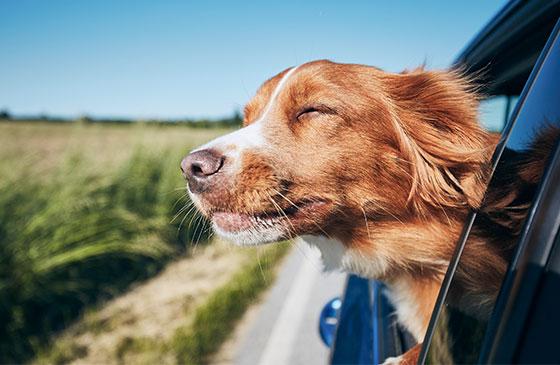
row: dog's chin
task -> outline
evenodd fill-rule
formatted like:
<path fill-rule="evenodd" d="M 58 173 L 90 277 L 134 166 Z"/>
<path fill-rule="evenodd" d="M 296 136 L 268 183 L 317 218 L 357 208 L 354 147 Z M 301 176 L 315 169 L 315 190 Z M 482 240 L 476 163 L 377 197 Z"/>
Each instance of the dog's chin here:
<path fill-rule="evenodd" d="M 292 209 L 284 209 L 281 213 L 275 212 L 271 212 L 259 214 L 249 214 L 244 212 L 226 211 L 214 211 L 211 215 L 212 224 L 215 233 L 220 236 L 238 245 L 254 245 L 265 244 L 284 240 L 304 234 L 312 234 L 318 229 L 319 224 L 332 207 L 331 203 L 320 200 L 314 200 L 300 203 Z"/>
<path fill-rule="evenodd" d="M 279 222 L 277 218 L 262 218 L 240 213 L 222 212 L 216 212 L 212 218 L 212 225 L 215 233 L 229 241 L 241 246 L 248 246 L 266 244 L 281 241 L 289 238 L 290 234 L 289 229 Z"/>

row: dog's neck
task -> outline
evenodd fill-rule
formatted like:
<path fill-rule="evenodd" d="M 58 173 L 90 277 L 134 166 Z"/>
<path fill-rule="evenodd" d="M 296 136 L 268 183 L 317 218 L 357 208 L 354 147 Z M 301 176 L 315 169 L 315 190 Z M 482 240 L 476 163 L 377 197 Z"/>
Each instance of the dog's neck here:
<path fill-rule="evenodd" d="M 452 221 L 440 220 L 385 224 L 369 222 L 361 233 L 358 229 L 347 241 L 321 236 L 303 236 L 303 240 L 321 251 L 326 271 L 338 270 L 353 273 L 362 277 L 384 281 L 390 290 L 389 298 L 395 307 L 399 321 L 419 342 L 423 340 L 447 267 L 462 228 L 463 221 L 458 219 Z M 478 235 L 475 228 L 463 252 L 462 260 L 454 276 L 458 283 L 450 293 L 450 300 L 458 307 L 482 319 L 488 316 L 491 311 L 507 261 L 486 242 L 484 237 Z"/>
<path fill-rule="evenodd" d="M 390 290 L 387 292 L 387 296 L 395 308 L 399 322 L 410 332 L 417 342 L 422 342 L 424 338 L 441 285 L 443 276 L 435 276 L 428 279 L 416 278 L 400 278 L 393 281 L 388 281 L 387 284 Z"/>
<path fill-rule="evenodd" d="M 339 270 L 356 274 L 362 277 L 381 280 L 386 283 L 390 291 L 388 296 L 395 307 L 399 321 L 414 337 L 418 341 L 422 341 L 440 288 L 442 279 L 448 264 L 447 252 L 440 257 L 426 251 L 425 257 L 405 258 L 402 262 L 396 263 L 393 258 L 401 256 L 391 252 L 392 248 L 407 252 L 407 245 L 420 245 L 420 239 L 426 235 L 428 229 L 434 230 L 425 225 L 419 225 L 415 227 L 404 228 L 399 225 L 394 228 L 400 235 L 394 236 L 389 232 L 382 232 L 372 227 L 361 243 L 351 242 L 344 242 L 340 240 L 323 236 L 303 236 L 303 240 L 321 251 L 326 271 Z M 449 232 L 449 227 L 441 228 L 442 232 Z M 369 245 L 371 249 L 364 249 L 365 245 Z M 416 264 L 410 265 L 414 260 Z M 392 239 L 391 243 L 386 241 Z"/>
<path fill-rule="evenodd" d="M 389 297 L 395 306 L 399 321 L 420 342 L 423 338 L 447 267 L 462 229 L 464 218 L 462 214 L 451 220 L 434 219 L 428 222 L 422 220 L 409 222 L 370 222 L 359 229 L 353 229 L 353 233 L 344 240 L 322 236 L 303 236 L 303 240 L 321 251 L 326 271 L 338 270 L 353 273 L 362 277 L 384 281 L 391 291 Z M 488 280 L 504 274 L 506 260 L 498 254 L 474 232 L 463 252 L 462 264 L 455 274 L 459 284 L 450 299 L 456 298 L 457 306 L 467 308 L 474 308 L 479 316 L 485 314 L 491 306 L 499 288 L 499 280 L 495 279 L 496 285 L 488 285 Z M 473 306 L 475 302 L 482 305 Z"/>
<path fill-rule="evenodd" d="M 389 288 L 388 297 L 395 307 L 399 321 L 413 336 L 418 342 L 422 341 L 440 288 L 443 275 L 432 275 L 428 277 L 415 277 L 407 273 L 396 277 L 387 277 L 383 279 Z M 369 257 L 363 256 L 360 252 L 347 248 L 341 241 L 321 236 L 306 236 L 302 239 L 312 246 L 316 246 L 321 251 L 325 270 L 329 271 L 338 270 L 353 273 L 362 277 L 377 279 L 387 269 L 387 262 L 375 256 Z M 443 271 L 445 264 L 441 263 Z"/>

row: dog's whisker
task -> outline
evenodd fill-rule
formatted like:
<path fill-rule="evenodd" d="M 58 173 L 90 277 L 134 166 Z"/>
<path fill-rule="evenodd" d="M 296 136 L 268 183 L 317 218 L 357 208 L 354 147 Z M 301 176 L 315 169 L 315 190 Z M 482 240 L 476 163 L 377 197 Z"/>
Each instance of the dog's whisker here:
<path fill-rule="evenodd" d="M 196 208 L 193 204 L 185 213 L 185 214 L 178 227 L 177 230 L 179 232 L 185 220 L 188 216 L 189 216 L 193 217 L 191 215 L 193 212 L 193 210 L 195 214 L 198 214 L 198 211 L 196 211 Z M 171 224 L 173 221 L 172 219 Z M 192 218 L 191 219 L 192 221 Z M 189 226 L 190 228 L 190 225 Z"/>
<path fill-rule="evenodd" d="M 197 239 L 195 244 L 195 248 L 196 248 L 202 238 L 202 235 L 206 233 L 210 228 L 209 223 L 203 216 L 202 218 L 202 222 L 200 231 Z"/>
<path fill-rule="evenodd" d="M 291 226 L 294 233 L 295 235 L 295 229 L 292 224 L 291 222 L 281 207 L 276 203 L 272 197 L 273 196 L 269 196 L 275 206 L 277 211 L 283 215 Z M 293 206 L 298 210 L 300 209 L 297 205 L 292 202 L 282 194 L 274 188 L 272 188 L 273 191 Z M 296 237 L 290 233 L 290 239 L 294 239 Z"/>
<path fill-rule="evenodd" d="M 265 275 L 261 262 L 258 248 L 256 252 L 257 254 L 257 259 L 260 270 L 262 276 L 266 286 L 268 286 L 268 282 Z"/>
<path fill-rule="evenodd" d="M 183 213 L 186 210 L 188 206 L 186 205 L 182 207 L 172 218 L 169 222 L 170 224 L 174 222 L 176 218 L 180 216 L 182 212 Z"/>
<path fill-rule="evenodd" d="M 172 211 L 175 208 L 178 203 L 188 195 L 188 191 L 187 193 L 185 193 L 178 198 L 173 205 L 171 209 Z"/>
<path fill-rule="evenodd" d="M 274 188 L 272 188 L 273 191 L 290 204 L 299 210 L 300 209 L 299 206 L 298 206 L 290 200 L 284 195 Z"/>
<path fill-rule="evenodd" d="M 195 242 L 195 238 L 198 228 L 200 224 L 200 216 L 198 216 L 196 221 L 194 230 L 192 231 L 193 233 L 191 236 L 190 246 L 193 254 L 196 253 L 197 248 L 197 244 Z"/>
<path fill-rule="evenodd" d="M 315 221 L 311 219 L 310 219 L 313 224 L 314 222 L 314 224 L 327 238 L 332 239 L 332 238 L 319 224 Z"/>
<path fill-rule="evenodd" d="M 193 237 L 196 237 L 193 244 L 193 241 L 191 241 L 191 245 L 193 245 L 193 248 L 192 252 L 195 253 L 202 233 L 203 227 L 205 223 L 204 217 L 200 214 L 199 216 L 196 223 L 196 228 L 195 226 Z"/>
<path fill-rule="evenodd" d="M 192 215 L 188 225 L 187 230 L 189 232 L 191 232 L 191 227 L 193 223 L 193 222 L 195 219 L 197 223 L 199 219 L 202 215 L 197 211 L 199 210 L 195 210 L 194 214 Z"/>
<path fill-rule="evenodd" d="M 300 207 L 298 206 L 290 200 L 277 190 L 273 187 L 272 190 L 281 197 L 298 210 L 300 210 Z M 329 238 L 331 238 L 317 222 L 309 217 L 307 218 L 324 234 Z M 316 202 L 320 200 L 313 197 L 309 200 L 312 202 Z"/>
<path fill-rule="evenodd" d="M 178 217 L 186 210 L 193 207 L 194 206 L 194 202 L 193 204 L 192 202 L 182 207 L 174 216 L 169 223 L 173 223 L 174 220 Z"/>
<path fill-rule="evenodd" d="M 291 230 L 288 230 L 288 234 L 289 234 L 291 239 L 293 239 L 292 231 L 295 235 L 295 229 L 290 220 L 286 214 L 272 197 L 272 196 L 269 195 L 269 198 L 278 212 L 280 214 L 284 216 L 288 223 L 291 227 Z"/>
<path fill-rule="evenodd" d="M 192 206 L 190 210 L 185 214 L 180 223 L 177 229 L 177 235 L 179 235 L 179 233 L 183 224 L 187 218 L 190 214 L 192 210 Z M 191 223 L 192 221 L 192 217 L 194 216 L 191 216 Z M 190 228 L 190 223 L 189 226 Z M 195 214 L 196 216 L 196 213 Z"/>
<path fill-rule="evenodd" d="M 175 191 L 184 190 L 186 189 L 185 186 L 180 187 L 174 188 L 166 192 L 161 193 L 164 195 L 165 195 L 175 192 Z"/>
<path fill-rule="evenodd" d="M 360 206 L 361 210 L 362 210 L 365 221 L 365 223 L 367 231 L 368 238 L 371 243 L 371 236 L 369 227 L 369 223 L 368 222 L 366 213 L 362 206 Z"/>
<path fill-rule="evenodd" d="M 193 212 L 194 210 L 195 214 L 200 214 L 196 208 L 197 207 L 193 204 L 186 213 L 186 215 L 191 215 Z"/>
<path fill-rule="evenodd" d="M 268 268 L 268 260 L 266 252 L 267 251 L 263 245 L 262 248 L 262 249 L 265 262 L 265 264 Z"/>

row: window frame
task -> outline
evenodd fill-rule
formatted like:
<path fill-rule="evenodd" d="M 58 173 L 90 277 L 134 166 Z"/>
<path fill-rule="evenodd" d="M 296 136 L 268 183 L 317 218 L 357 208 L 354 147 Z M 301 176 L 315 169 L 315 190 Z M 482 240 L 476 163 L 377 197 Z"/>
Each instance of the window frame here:
<path fill-rule="evenodd" d="M 483 343 L 480 360 L 499 359 L 499 362 L 511 362 L 504 359 L 509 357 L 495 357 L 499 354 L 506 355 L 513 357 L 514 348 L 508 347 L 508 343 L 501 342 L 499 347 L 494 347 L 494 341 L 501 340 L 495 336 L 502 332 L 504 323 L 495 319 L 504 313 L 504 309 L 508 301 L 511 288 L 514 282 L 514 274 L 517 270 L 524 247 L 530 239 L 527 233 L 532 232 L 536 221 L 535 217 L 539 206 L 546 197 L 543 192 L 551 173 L 550 169 L 542 175 L 541 185 L 534 200 L 526 221 L 525 227 L 520 236 L 518 248 L 508 268 L 496 306 Z M 444 278 L 422 347 L 418 361 L 419 364 L 424 364 L 427 359 L 428 350 L 432 340 L 437 323 L 441 313 L 456 269 L 458 265 L 469 234 L 477 215 L 477 212 L 470 212 L 450 262 L 448 270 Z M 493 173 L 503 154 L 509 137 L 515 125 L 527 99 L 530 95 L 536 80 L 548 57 L 552 48 L 559 41 L 560 25 L 559 19 L 534 67 L 505 128 L 492 158 L 492 171 Z M 559 153 L 558 146 L 551 155 L 549 163 L 554 162 Z M 554 239 L 557 231 L 547 233 Z M 516 327 L 517 331 L 521 329 Z"/>

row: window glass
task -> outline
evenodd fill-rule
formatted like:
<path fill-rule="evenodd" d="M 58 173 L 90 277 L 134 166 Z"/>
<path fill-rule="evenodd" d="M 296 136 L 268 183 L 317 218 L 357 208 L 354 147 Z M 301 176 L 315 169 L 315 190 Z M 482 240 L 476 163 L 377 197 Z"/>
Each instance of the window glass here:
<path fill-rule="evenodd" d="M 560 43 L 556 40 L 523 103 L 490 183 L 483 205 L 477 215 L 461 255 L 438 319 L 426 358 L 426 363 L 477 363 L 488 322 L 492 314 L 495 301 L 508 265 L 543 172 L 556 140 L 560 126 Z M 485 107 L 501 109 L 505 121 L 507 99 L 490 99 Z M 489 127 L 499 126 L 499 114 Z"/>

